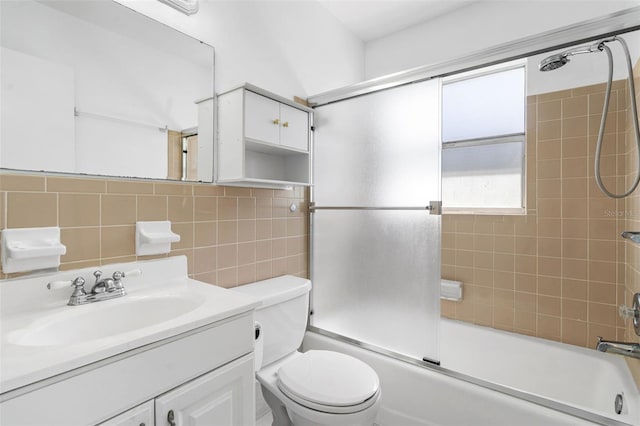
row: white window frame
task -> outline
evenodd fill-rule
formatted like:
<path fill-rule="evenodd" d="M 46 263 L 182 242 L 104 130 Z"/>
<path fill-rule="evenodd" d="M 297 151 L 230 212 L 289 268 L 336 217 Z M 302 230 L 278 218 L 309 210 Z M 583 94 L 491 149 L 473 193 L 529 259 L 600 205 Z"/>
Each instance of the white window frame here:
<path fill-rule="evenodd" d="M 458 148 L 469 146 L 483 146 L 504 143 L 522 142 L 521 201 L 522 206 L 510 208 L 474 207 L 449 207 L 443 206 L 443 214 L 469 214 L 492 215 L 526 215 L 527 191 L 527 143 L 526 139 L 527 117 L 527 59 L 521 59 L 480 69 L 442 78 L 440 82 L 441 104 L 441 110 L 443 110 L 443 86 L 460 81 L 467 80 L 514 69 L 523 68 L 524 72 L 524 128 L 522 133 L 518 133 L 444 142 L 442 138 L 442 113 L 440 136 L 442 150 Z"/>

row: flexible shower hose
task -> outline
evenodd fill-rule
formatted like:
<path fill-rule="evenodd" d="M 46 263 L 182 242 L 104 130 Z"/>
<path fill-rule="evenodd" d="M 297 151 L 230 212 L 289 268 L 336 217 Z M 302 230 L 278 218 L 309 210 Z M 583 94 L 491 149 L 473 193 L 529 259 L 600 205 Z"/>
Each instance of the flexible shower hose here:
<path fill-rule="evenodd" d="M 634 128 L 636 147 L 637 160 L 636 165 L 636 175 L 633 183 L 623 194 L 616 194 L 611 192 L 607 189 L 602 181 L 600 170 L 601 154 L 606 120 L 607 116 L 612 84 L 613 72 L 613 59 L 611 49 L 603 42 L 597 47 L 601 50 L 603 50 L 607 53 L 608 59 L 609 71 L 600 126 L 596 148 L 594 169 L 595 177 L 598 186 L 603 193 L 611 198 L 620 199 L 628 196 L 633 193 L 640 183 L 640 128 L 638 124 L 638 116 L 633 71 L 630 55 L 626 42 L 622 38 L 614 37 L 613 39 L 621 43 L 625 52 L 628 70 L 628 79 Z"/>

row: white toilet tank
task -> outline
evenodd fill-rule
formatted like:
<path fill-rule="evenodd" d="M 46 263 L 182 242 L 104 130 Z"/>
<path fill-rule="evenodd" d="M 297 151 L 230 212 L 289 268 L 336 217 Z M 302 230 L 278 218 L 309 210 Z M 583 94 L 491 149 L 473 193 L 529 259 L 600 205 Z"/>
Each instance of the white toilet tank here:
<path fill-rule="evenodd" d="M 255 320 L 260 323 L 264 344 L 262 365 L 267 365 L 297 350 L 301 345 L 307 325 L 309 302 L 309 292 L 311 288 L 311 280 L 287 275 L 232 288 L 233 290 L 242 292 L 262 302 L 260 306 L 256 308 Z"/>

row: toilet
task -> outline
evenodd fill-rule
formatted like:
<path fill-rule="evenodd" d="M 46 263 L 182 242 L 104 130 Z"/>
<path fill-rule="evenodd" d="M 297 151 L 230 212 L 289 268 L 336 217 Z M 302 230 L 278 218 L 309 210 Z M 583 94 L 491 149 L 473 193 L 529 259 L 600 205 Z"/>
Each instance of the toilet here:
<path fill-rule="evenodd" d="M 378 375 L 369 365 L 353 357 L 333 351 L 311 350 L 303 353 L 298 351 L 306 330 L 311 284 L 309 280 L 291 276 L 283 276 L 233 288 L 260 301 L 255 313 L 256 327 L 256 377 L 262 388 L 263 395 L 273 414 L 273 426 L 316 426 L 323 425 L 346 426 L 369 426 L 373 425 L 380 403 L 381 390 Z"/>

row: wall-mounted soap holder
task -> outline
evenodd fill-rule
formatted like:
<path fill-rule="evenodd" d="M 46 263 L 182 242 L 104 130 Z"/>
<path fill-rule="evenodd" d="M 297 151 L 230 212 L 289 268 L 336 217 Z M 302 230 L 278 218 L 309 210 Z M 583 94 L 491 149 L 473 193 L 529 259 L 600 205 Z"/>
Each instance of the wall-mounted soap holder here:
<path fill-rule="evenodd" d="M 146 222 L 136 222 L 136 255 L 149 255 L 169 253 L 171 249 L 171 244 L 180 241 L 180 235 L 172 232 L 170 221 L 146 221 Z"/>
<path fill-rule="evenodd" d="M 60 264 L 60 256 L 66 254 L 66 246 L 60 243 L 60 229 L 57 227 L 41 227 L 39 228 L 22 228 L 6 229 L 2 231 L 1 245 L 2 249 L 1 259 L 3 272 L 8 273 L 23 272 L 51 268 L 57 268 Z"/>

